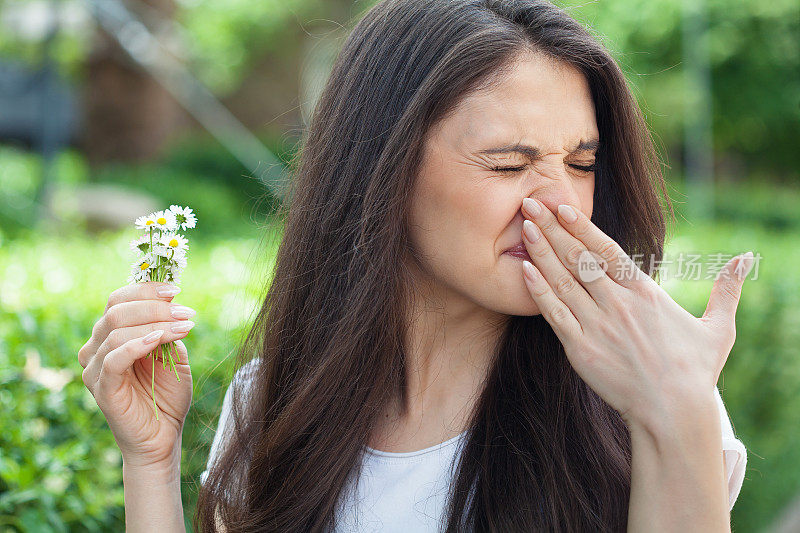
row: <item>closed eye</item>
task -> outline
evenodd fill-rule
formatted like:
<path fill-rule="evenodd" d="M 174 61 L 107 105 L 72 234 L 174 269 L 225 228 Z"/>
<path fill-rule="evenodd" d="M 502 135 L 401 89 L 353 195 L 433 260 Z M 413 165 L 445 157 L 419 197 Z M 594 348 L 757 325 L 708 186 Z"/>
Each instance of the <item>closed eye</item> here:
<path fill-rule="evenodd" d="M 490 170 L 501 172 L 518 172 L 523 170 L 527 167 L 524 165 L 520 166 L 512 167 L 495 167 Z"/>
<path fill-rule="evenodd" d="M 525 169 L 527 165 L 519 165 L 521 166 L 507 167 L 495 167 L 490 170 L 500 172 L 519 172 Z M 596 170 L 596 163 L 588 166 L 577 165 L 571 164 L 570 166 L 578 170 L 585 172 L 592 172 Z"/>

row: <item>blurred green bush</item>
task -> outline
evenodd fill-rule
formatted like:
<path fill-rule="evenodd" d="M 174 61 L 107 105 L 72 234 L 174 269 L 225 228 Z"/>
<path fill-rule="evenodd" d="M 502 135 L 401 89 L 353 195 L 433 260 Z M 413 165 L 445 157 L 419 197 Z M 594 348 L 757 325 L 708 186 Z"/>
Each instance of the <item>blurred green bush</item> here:
<path fill-rule="evenodd" d="M 0 250 L 0 427 L 5 428 L 0 434 L 0 530 L 21 531 L 118 531 L 124 529 L 120 454 L 103 416 L 83 382 L 76 353 L 89 338 L 93 324 L 101 316 L 110 292 L 124 284 L 128 265 L 133 260 L 127 244 L 136 231 L 90 238 L 80 237 L 43 237 L 8 241 Z M 262 274 L 269 268 L 274 252 L 269 238 L 261 243 L 260 236 L 207 240 L 201 245 L 193 241 L 189 232 L 189 263 L 181 284 L 183 291 L 174 300 L 197 310 L 196 326 L 186 339 L 193 371 L 194 397 L 183 435 L 183 494 L 187 518 L 193 513 L 198 475 L 204 468 L 222 400 L 232 369 L 232 353 L 259 303 L 260 288 L 268 279 Z"/>

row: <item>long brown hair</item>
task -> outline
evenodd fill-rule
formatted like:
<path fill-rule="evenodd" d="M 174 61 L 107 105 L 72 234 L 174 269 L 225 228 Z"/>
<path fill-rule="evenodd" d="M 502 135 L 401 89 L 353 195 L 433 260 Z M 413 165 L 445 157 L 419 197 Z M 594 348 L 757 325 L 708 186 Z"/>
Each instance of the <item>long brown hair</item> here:
<path fill-rule="evenodd" d="M 215 516 L 230 531 L 325 531 L 335 525 L 337 502 L 350 476 L 358 476 L 364 446 L 386 401 L 402 396 L 405 388 L 404 336 L 411 279 L 402 258 L 410 251 L 407 223 L 412 186 L 421 161 L 426 133 L 467 94 L 496 82 L 521 51 L 536 51 L 570 64 L 586 75 L 594 102 L 602 146 L 597 156 L 593 221 L 628 252 L 661 260 L 666 229 L 658 189 L 671 209 L 658 158 L 643 117 L 618 65 L 593 35 L 561 9 L 541 0 L 384 0 L 359 20 L 342 47 L 313 115 L 296 167 L 284 233 L 264 302 L 237 356 L 237 368 L 251 361 L 253 387 L 246 400 L 233 388 L 234 431 L 200 491 L 195 522 L 196 530 L 215 531 Z M 447 531 L 622 531 L 626 527 L 630 488 L 631 440 L 622 418 L 589 388 L 573 370 L 549 324 L 540 316 L 510 316 L 470 425 L 445 514 Z"/>

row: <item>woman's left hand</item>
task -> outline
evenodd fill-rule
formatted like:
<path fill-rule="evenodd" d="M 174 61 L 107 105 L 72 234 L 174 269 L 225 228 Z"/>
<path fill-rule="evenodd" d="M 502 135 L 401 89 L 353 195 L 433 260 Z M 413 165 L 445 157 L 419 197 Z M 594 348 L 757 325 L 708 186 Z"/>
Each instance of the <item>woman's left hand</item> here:
<path fill-rule="evenodd" d="M 666 415 L 681 402 L 710 397 L 735 340 L 735 316 L 744 279 L 755 261 L 750 253 L 734 257 L 723 267 L 714 284 L 704 315 L 699 319 L 677 304 L 657 282 L 639 268 L 620 246 L 597 227 L 578 209 L 565 205 L 559 206 L 558 217 L 538 200 L 525 198 L 522 211 L 528 219 L 524 222 L 523 241 L 534 264 L 523 261 L 524 279 L 532 297 L 562 343 L 570 363 L 583 380 L 607 403 L 619 412 L 626 424 L 650 425 L 655 417 Z"/>

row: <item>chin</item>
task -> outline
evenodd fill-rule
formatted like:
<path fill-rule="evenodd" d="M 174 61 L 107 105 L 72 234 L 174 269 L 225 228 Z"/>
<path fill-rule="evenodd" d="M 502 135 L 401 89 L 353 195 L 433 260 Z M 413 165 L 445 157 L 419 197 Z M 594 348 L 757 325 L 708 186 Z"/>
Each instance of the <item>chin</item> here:
<path fill-rule="evenodd" d="M 490 295 L 489 306 L 494 311 L 508 315 L 527 316 L 542 314 L 532 297 L 523 279 L 521 279 L 522 274 L 520 272 L 518 283 L 506 283 L 502 290 L 498 290 Z"/>

